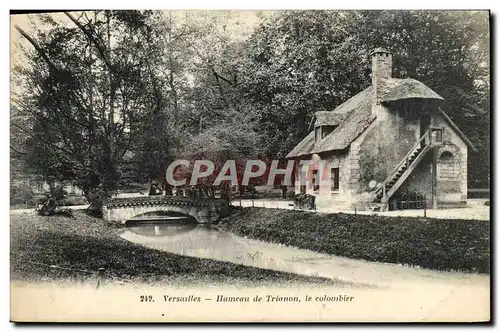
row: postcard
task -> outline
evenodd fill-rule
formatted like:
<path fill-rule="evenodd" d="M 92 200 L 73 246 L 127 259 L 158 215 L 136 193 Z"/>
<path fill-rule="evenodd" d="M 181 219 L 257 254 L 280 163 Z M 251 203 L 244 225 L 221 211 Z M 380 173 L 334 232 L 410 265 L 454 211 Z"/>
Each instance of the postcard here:
<path fill-rule="evenodd" d="M 487 322 L 491 321 L 490 132 L 490 11 L 362 10 L 91 10 L 27 13 L 11 12 L 10 171 L 10 318 L 12 322 L 372 322 Z"/>

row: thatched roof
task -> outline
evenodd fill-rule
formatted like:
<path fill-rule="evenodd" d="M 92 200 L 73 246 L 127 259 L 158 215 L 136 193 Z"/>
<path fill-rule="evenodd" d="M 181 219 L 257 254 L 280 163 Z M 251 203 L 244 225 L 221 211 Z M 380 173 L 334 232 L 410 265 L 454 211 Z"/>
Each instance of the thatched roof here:
<path fill-rule="evenodd" d="M 305 155 L 309 155 L 314 146 L 315 141 L 314 132 L 315 131 L 312 131 L 287 154 L 286 158 L 290 158 L 297 157 Z"/>
<path fill-rule="evenodd" d="M 310 153 L 318 153 L 326 151 L 341 150 L 348 148 L 351 142 L 355 139 L 372 123 L 375 118 L 372 114 L 371 88 L 368 88 L 363 91 L 352 98 L 348 102 L 341 105 L 334 110 L 334 113 L 339 111 L 343 112 L 347 115 L 345 120 L 333 131 L 316 144 Z"/>
<path fill-rule="evenodd" d="M 439 111 L 441 115 L 456 132 L 460 137 L 474 152 L 475 152 L 479 151 L 477 149 L 468 138 L 458 127 L 444 111 L 439 107 Z"/>
<path fill-rule="evenodd" d="M 315 142 L 314 131 L 310 132 L 286 157 L 291 158 L 322 152 L 347 149 L 352 142 L 375 120 L 376 116 L 372 114 L 372 86 L 357 94 L 340 105 L 330 112 L 316 112 L 315 116 L 316 120 L 315 126 L 320 126 L 331 125 L 336 127 L 333 131 L 318 142 Z M 412 79 L 396 79 L 392 78 L 386 81 L 385 91 L 381 98 L 381 102 L 386 103 L 398 100 L 407 99 L 423 99 L 444 100 L 443 98 L 419 81 Z M 448 118 L 454 129 L 461 133 L 458 128 Z M 462 133 L 464 139 L 471 147 L 472 145 Z"/>
<path fill-rule="evenodd" d="M 335 112 L 329 111 L 320 111 L 315 113 L 315 127 L 318 126 L 326 126 L 324 125 L 336 126 L 343 122 L 345 119 L 345 114 L 340 114 Z"/>
<path fill-rule="evenodd" d="M 315 145 L 314 138 L 314 131 L 308 134 L 286 157 L 291 158 L 324 151 L 337 150 L 341 150 L 347 148 L 352 141 L 360 135 L 375 118 L 371 113 L 371 86 L 348 100 L 330 112 L 317 112 L 315 116 L 320 115 L 316 119 L 316 125 L 337 125 L 337 128 Z"/>
<path fill-rule="evenodd" d="M 381 102 L 388 102 L 405 99 L 428 99 L 445 100 L 431 89 L 424 84 L 414 79 L 409 78 L 405 79 L 398 79 L 392 78 L 387 81 L 387 86 L 383 89 L 387 91 L 387 92 L 381 96 Z"/>
<path fill-rule="evenodd" d="M 371 87 L 369 87 L 357 94 L 338 106 L 332 111 L 324 111 L 316 112 L 315 115 L 316 121 L 314 126 L 319 126 L 330 125 L 337 126 L 346 121 L 349 116 L 359 105 L 359 104 L 365 100 L 371 100 Z"/>

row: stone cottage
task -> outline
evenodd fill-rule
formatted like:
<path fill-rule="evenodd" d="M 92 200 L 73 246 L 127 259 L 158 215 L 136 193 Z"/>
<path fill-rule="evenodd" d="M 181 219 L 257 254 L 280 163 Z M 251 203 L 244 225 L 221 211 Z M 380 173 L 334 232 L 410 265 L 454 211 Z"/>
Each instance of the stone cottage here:
<path fill-rule="evenodd" d="M 442 97 L 421 82 L 410 78 L 402 79 L 392 78 L 392 54 L 384 49 L 377 49 L 372 52 L 372 85 L 343 103 L 332 111 L 315 113 L 314 128 L 286 157 L 295 160 L 295 193 L 315 194 L 317 206 L 329 206 L 348 209 L 379 209 L 384 210 L 410 207 L 401 204 L 407 201 L 418 201 L 430 208 L 461 206 L 467 204 L 467 148 L 475 149 L 465 135 L 440 107 L 444 101 Z"/>

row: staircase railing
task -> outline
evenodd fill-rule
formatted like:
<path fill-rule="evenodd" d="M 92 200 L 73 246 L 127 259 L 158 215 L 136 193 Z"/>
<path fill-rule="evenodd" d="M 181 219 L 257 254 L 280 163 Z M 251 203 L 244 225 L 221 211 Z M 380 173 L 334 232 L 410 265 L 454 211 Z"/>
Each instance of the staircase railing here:
<path fill-rule="evenodd" d="M 386 197 L 387 185 L 394 177 L 401 167 L 405 166 L 408 170 L 410 156 L 419 148 L 423 145 L 425 146 L 431 143 L 431 131 L 427 130 L 417 142 L 412 146 L 408 152 L 400 162 L 386 178 L 382 183 L 383 200 Z"/>

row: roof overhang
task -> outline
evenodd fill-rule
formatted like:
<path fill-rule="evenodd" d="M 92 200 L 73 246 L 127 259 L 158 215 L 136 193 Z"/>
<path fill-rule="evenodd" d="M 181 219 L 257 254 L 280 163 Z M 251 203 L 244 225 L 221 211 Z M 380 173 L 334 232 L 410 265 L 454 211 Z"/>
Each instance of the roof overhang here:
<path fill-rule="evenodd" d="M 430 99 L 442 101 L 445 99 L 443 98 L 431 89 L 424 84 L 414 79 L 406 79 L 391 79 L 386 83 L 387 85 L 385 89 L 386 91 L 381 97 L 380 102 L 391 102 L 399 100 L 410 99 Z"/>
<path fill-rule="evenodd" d="M 479 151 L 477 149 L 468 138 L 459 128 L 443 110 L 439 107 L 439 111 L 441 116 L 446 120 L 452 129 L 454 129 L 460 137 L 474 152 L 475 152 Z"/>

